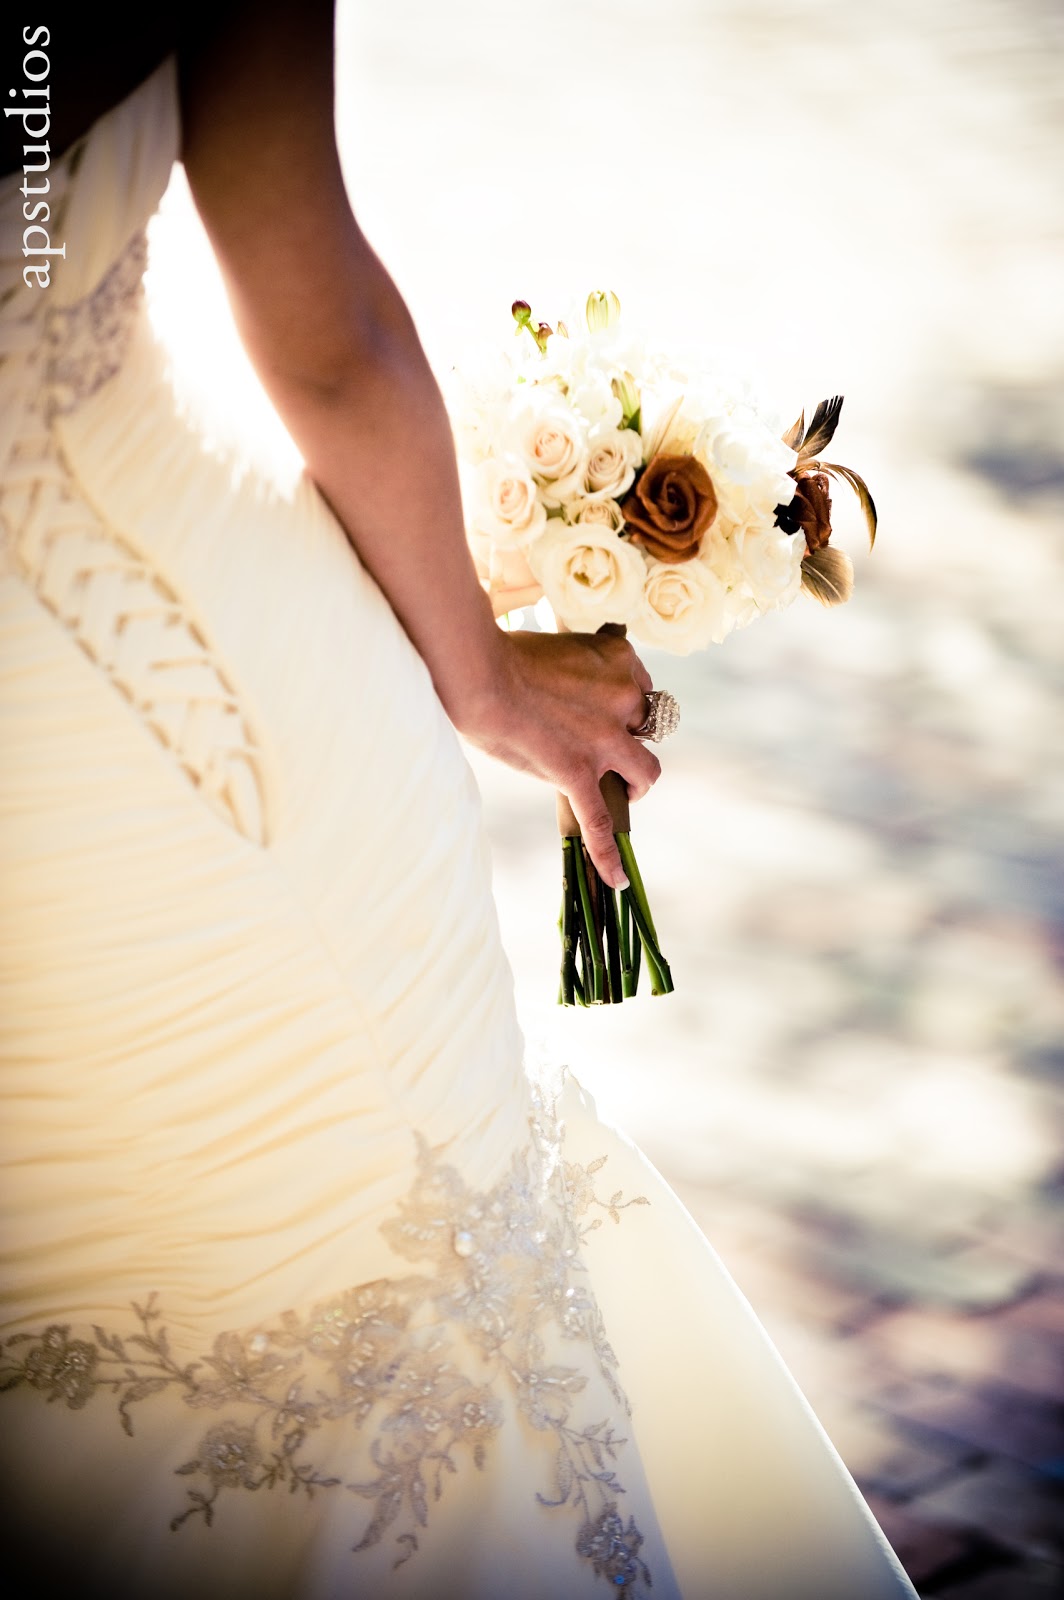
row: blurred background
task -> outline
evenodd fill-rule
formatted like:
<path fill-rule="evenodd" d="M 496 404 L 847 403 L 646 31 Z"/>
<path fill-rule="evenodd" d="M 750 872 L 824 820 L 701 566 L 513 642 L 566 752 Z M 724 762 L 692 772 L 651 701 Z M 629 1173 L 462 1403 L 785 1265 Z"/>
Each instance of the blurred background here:
<path fill-rule="evenodd" d="M 475 347 L 511 337 L 514 297 L 551 323 L 592 288 L 612 289 L 657 342 L 739 366 L 788 417 L 836 392 L 847 397 L 832 456 L 864 474 L 880 507 L 880 538 L 869 554 L 855 500 L 835 490 L 835 538 L 857 565 L 853 602 L 829 613 L 809 599 L 687 659 L 644 652 L 656 683 L 679 696 L 682 727 L 661 750 L 665 776 L 633 816 L 633 837 L 676 988 L 674 996 L 581 1013 L 556 1008 L 560 859 L 550 792 L 474 754 L 494 856 L 499 915 L 531 1052 L 565 1060 L 673 1184 L 760 1315 L 925 1596 L 1021 1600 L 1059 1592 L 1064 1558 L 1064 1096 L 1062 652 L 1064 625 L 1064 9 L 1057 0 L 655 0 L 339 1 L 337 124 L 354 211 L 405 295 L 441 379 Z M 177 180 L 154 232 L 156 318 L 188 373 L 210 352 L 218 419 L 240 413 L 275 467 L 288 449 L 232 344 L 209 262 Z"/>

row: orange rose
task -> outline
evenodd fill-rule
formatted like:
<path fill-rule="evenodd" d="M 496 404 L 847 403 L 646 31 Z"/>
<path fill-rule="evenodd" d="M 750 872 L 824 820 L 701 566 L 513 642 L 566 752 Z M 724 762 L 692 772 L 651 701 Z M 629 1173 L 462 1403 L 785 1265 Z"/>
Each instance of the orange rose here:
<path fill-rule="evenodd" d="M 659 454 L 653 457 L 621 504 L 631 542 L 644 546 L 650 554 L 665 562 L 677 564 L 697 557 L 703 536 L 712 524 L 717 513 L 717 498 L 710 476 L 694 456 Z"/>

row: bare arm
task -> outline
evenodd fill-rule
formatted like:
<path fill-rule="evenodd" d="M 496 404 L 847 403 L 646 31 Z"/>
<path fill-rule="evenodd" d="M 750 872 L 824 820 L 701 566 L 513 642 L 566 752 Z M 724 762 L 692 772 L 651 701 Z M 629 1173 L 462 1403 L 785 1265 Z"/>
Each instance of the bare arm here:
<path fill-rule="evenodd" d="M 426 663 L 447 713 L 464 734 L 499 758 L 566 791 L 606 881 L 619 882 L 623 874 L 597 784 L 603 771 L 619 770 L 635 796 L 645 793 L 660 772 L 656 758 L 627 732 L 641 720 L 649 678 L 628 644 L 608 638 L 502 633 L 480 586 L 466 545 L 452 435 L 443 401 L 405 304 L 350 212 L 334 139 L 333 0 L 269 0 L 255 5 L 238 2 L 179 51 L 185 165 L 191 190 L 225 277 L 237 324 L 252 361 L 315 480 Z"/>

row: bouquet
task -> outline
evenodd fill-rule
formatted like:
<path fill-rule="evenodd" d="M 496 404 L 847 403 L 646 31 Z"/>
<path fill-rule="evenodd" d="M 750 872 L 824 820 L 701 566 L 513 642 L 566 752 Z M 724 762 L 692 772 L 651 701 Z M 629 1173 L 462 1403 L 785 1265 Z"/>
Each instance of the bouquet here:
<path fill-rule="evenodd" d="M 853 470 L 821 459 L 839 424 L 842 396 L 823 401 L 782 434 L 748 390 L 713 371 L 694 371 L 624 332 L 616 295 L 594 291 L 573 328 L 536 321 L 524 300 L 511 306 L 518 343 L 486 372 L 463 378 L 452 412 L 462 476 L 467 532 L 477 570 L 500 620 L 545 604 L 559 630 L 628 632 L 646 644 L 680 655 L 723 641 L 731 631 L 790 604 L 804 591 L 827 607 L 845 602 L 853 590 L 850 558 L 831 544 L 830 479 L 844 480 L 858 496 L 874 543 L 877 513 L 865 483 Z M 655 995 L 673 989 L 631 843 L 625 784 L 615 773 L 602 781 L 629 887 L 618 894 L 599 880 L 564 796 L 557 805 L 562 844 L 562 956 L 559 1002 L 566 1005 L 616 1002 L 634 995 L 644 967 Z M 663 737 L 679 720 L 673 697 L 655 692 L 640 737 Z"/>

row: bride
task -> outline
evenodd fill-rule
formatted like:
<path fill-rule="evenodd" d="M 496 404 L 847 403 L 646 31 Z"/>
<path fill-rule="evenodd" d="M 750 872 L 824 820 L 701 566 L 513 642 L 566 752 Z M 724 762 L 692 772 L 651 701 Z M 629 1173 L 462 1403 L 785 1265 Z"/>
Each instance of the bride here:
<path fill-rule="evenodd" d="M 221 3 L 141 18 L 134 39 L 27 26 L 4 119 L 0 339 L 0 717 L 3 1267 L 0 1289 L 0 1401 L 7 1566 L 31 1590 L 135 1600 L 337 1600 L 340 1595 L 499 1597 L 615 1593 L 737 1600 L 881 1600 L 914 1592 L 831 1444 L 726 1270 L 660 1177 L 568 1076 L 546 1085 L 527 1073 L 492 898 L 477 792 L 456 735 L 567 793 L 605 881 L 624 881 L 598 779 L 617 770 L 637 800 L 660 773 L 640 729 L 652 681 L 626 641 L 499 631 L 466 550 L 448 419 L 406 307 L 348 208 L 334 141 L 331 5 Z M 211 446 L 180 409 L 144 308 L 145 230 L 179 158 L 219 262 L 244 344 L 307 469 L 290 494 Z"/>

